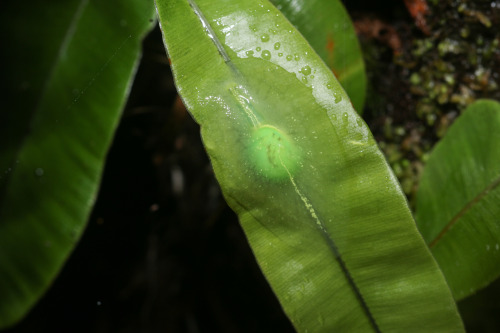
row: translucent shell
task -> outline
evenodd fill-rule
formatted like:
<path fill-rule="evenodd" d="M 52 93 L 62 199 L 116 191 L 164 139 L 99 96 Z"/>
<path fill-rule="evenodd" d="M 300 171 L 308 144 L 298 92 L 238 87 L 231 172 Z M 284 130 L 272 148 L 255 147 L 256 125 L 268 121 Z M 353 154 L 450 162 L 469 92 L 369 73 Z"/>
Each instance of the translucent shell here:
<path fill-rule="evenodd" d="M 249 146 L 251 162 L 258 173 L 267 178 L 274 180 L 280 180 L 292 177 L 299 164 L 299 151 L 289 136 L 277 128 L 270 125 L 264 125 L 255 129 L 251 136 L 250 146 Z"/>

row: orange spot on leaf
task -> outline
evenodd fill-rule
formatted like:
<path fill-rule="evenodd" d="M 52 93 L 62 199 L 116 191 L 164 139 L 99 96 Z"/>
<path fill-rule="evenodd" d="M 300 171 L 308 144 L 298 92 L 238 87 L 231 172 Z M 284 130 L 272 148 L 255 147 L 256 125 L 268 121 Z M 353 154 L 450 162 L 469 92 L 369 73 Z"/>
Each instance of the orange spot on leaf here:
<path fill-rule="evenodd" d="M 328 53 L 328 58 L 331 63 L 333 60 L 335 44 L 331 34 L 329 34 L 327 38 L 327 42 L 325 47 Z"/>
<path fill-rule="evenodd" d="M 334 42 L 332 38 L 331 39 L 331 35 L 330 35 L 327 37 L 327 41 L 326 48 L 330 53 L 333 52 L 334 48 Z"/>

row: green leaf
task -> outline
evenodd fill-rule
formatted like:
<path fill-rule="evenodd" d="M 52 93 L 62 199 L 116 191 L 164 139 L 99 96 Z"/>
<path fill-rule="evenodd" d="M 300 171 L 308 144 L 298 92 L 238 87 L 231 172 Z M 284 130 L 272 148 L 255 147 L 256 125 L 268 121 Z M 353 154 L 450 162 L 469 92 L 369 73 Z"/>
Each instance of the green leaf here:
<path fill-rule="evenodd" d="M 452 297 L 443 276 L 416 228 L 403 193 L 367 127 L 353 108 L 347 96 L 330 70 L 280 12 L 267 1 L 233 0 L 156 0 L 157 10 L 178 89 L 187 107 L 201 126 L 203 140 L 226 199 L 238 215 L 259 264 L 289 317 L 299 332 L 462 332 L 463 328 Z"/>
<path fill-rule="evenodd" d="M 498 144 L 500 140 L 500 103 L 490 100 L 480 100 L 470 105 L 449 129 L 447 134 L 436 146 L 432 153 L 422 176 L 417 198 L 416 217 L 420 231 L 429 245 L 445 276 L 456 299 L 461 299 L 486 286 L 500 275 L 500 149 Z"/>
<path fill-rule="evenodd" d="M 141 0 L 127 1 L 69 0 L 56 2 L 37 0 L 28 2 L 16 1 L 3 4 L 0 20 L 3 42 L 1 65 L 2 78 L 7 84 L 2 86 L 2 108 L 0 115 L 0 328 L 12 325 L 24 315 L 49 286 L 81 235 L 96 197 L 105 157 L 129 91 L 132 79 L 137 68 L 142 37 L 153 26 L 154 4 Z"/>
<path fill-rule="evenodd" d="M 362 115 L 365 99 L 367 80 L 361 50 L 353 25 L 345 8 L 339 0 L 272 0 L 271 2 L 281 11 L 300 32 L 323 60 L 333 71 L 353 103 L 355 110 Z"/>

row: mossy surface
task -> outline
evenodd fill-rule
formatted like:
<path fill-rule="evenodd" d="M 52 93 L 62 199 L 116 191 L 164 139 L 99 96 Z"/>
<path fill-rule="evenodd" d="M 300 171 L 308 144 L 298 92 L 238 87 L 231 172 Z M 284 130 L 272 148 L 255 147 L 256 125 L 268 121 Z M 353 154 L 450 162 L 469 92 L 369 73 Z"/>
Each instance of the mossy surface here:
<path fill-rule="evenodd" d="M 439 1 L 428 1 L 429 9 L 426 19 L 429 34 L 425 34 L 412 22 L 412 18 L 401 14 L 404 4 L 395 4 L 377 19 L 383 24 L 376 36 L 361 35 L 361 40 L 366 60 L 370 83 L 365 118 L 400 181 L 412 207 L 420 176 L 429 152 L 437 141 L 444 136 L 448 127 L 470 103 L 480 98 L 489 98 L 500 100 L 500 29 L 500 1 L 461 1 L 443 0 Z M 358 12 L 357 21 L 364 20 L 364 14 Z"/>

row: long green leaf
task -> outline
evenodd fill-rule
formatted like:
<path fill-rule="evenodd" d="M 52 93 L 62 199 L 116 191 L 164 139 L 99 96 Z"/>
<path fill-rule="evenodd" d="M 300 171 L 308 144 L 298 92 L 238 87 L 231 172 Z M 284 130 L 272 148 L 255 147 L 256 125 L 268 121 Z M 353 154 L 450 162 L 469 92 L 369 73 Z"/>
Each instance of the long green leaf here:
<path fill-rule="evenodd" d="M 462 325 L 450 292 L 442 275 L 416 228 L 403 194 L 368 129 L 354 110 L 347 96 L 329 69 L 288 21 L 269 2 L 256 0 L 156 0 L 157 8 L 177 87 L 187 107 L 201 126 L 203 140 L 228 203 L 237 213 L 257 259 L 285 311 L 299 332 L 461 332 Z"/>
<path fill-rule="evenodd" d="M 358 113 L 362 114 L 365 99 L 367 80 L 361 50 L 353 25 L 345 8 L 339 0 L 272 0 L 271 2 L 280 10 L 301 33 L 322 59 L 333 71 L 348 95 Z"/>
<path fill-rule="evenodd" d="M 154 3 L 141 0 L 120 1 L 79 0 L 53 1 L 36 0 L 32 1 L 15 1 L 3 4 L 0 18 L 3 41 L 1 68 L 2 78 L 7 84 L 2 86 L 2 107 L 0 114 L 0 328 L 11 325 L 22 317 L 49 286 L 81 235 L 96 196 L 106 154 L 123 107 L 137 66 L 142 38 L 152 26 L 154 15 Z"/>
<path fill-rule="evenodd" d="M 461 299 L 490 283 L 500 275 L 500 103 L 490 100 L 482 100 L 471 104 L 450 128 L 446 135 L 433 151 L 423 174 L 418 192 L 416 217 L 420 231 L 430 246 L 433 254 L 442 269 L 456 299 Z"/>

